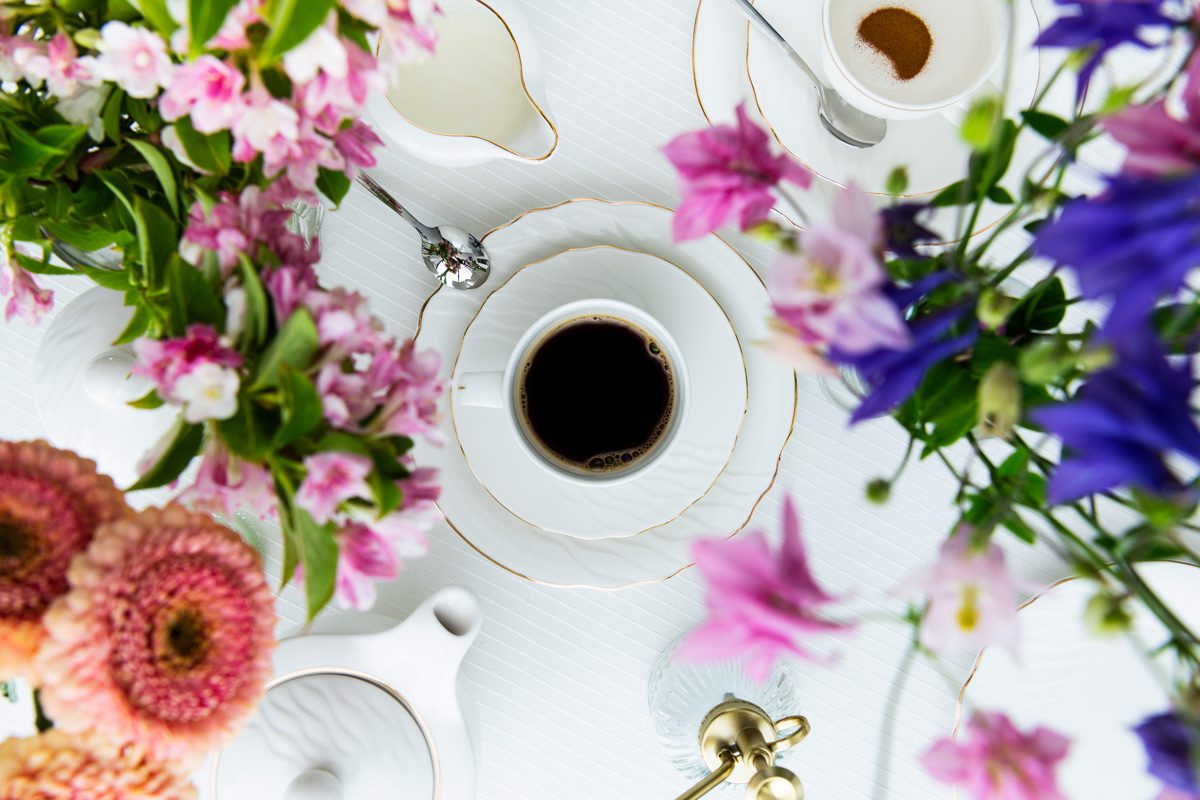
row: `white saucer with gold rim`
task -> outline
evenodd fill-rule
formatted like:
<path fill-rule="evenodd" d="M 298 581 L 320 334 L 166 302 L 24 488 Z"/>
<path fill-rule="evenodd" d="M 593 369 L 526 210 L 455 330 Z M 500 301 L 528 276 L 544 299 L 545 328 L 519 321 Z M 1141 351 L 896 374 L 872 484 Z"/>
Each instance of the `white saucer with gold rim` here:
<path fill-rule="evenodd" d="M 584 538 L 600 538 L 635 535 L 670 521 L 707 493 L 730 460 L 747 407 L 747 379 L 742 347 L 723 309 L 698 281 L 667 260 L 642 252 L 609 246 L 575 249 L 518 268 L 505 284 L 496 288 L 470 323 L 452 367 L 450 414 L 456 437 L 479 482 L 511 513 L 547 530 Z M 505 410 L 470 404 L 463 377 L 503 369 L 524 333 L 545 314 L 568 304 L 616 301 L 646 314 L 662 326 L 682 362 L 675 371 L 687 398 L 679 406 L 680 419 L 663 456 L 620 482 L 578 479 L 542 465 L 541 460 L 524 445 L 520 427 L 506 423 Z M 620 387 L 597 387 L 601 391 L 620 391 Z"/>
<path fill-rule="evenodd" d="M 468 326 L 490 294 L 520 267 L 573 249 L 610 245 L 646 252 L 673 263 L 704 287 L 724 312 L 743 347 L 748 387 L 746 413 L 731 458 L 709 491 L 677 517 L 649 531 L 630 536 L 584 539 L 547 530 L 509 512 L 478 482 L 462 449 L 455 444 L 448 397 L 441 403 L 443 433 L 450 444 L 439 448 L 421 444 L 413 451 L 419 465 L 439 468 L 444 489 L 438 504 L 450 524 L 476 551 L 515 575 L 544 585 L 614 589 L 667 579 L 690 565 L 691 544 L 700 538 L 733 535 L 743 528 L 773 483 L 796 417 L 796 374 L 771 359 L 755 342 L 766 338 L 770 303 L 764 285 L 746 261 L 716 235 L 677 245 L 671 238 L 671 209 L 638 202 L 607 202 L 588 198 L 532 211 L 489 233 L 483 240 L 492 257 L 493 282 L 474 292 L 438 291 L 428 300 L 421 316 L 417 346 L 436 349 L 448 362 L 454 358 Z"/>
<path fill-rule="evenodd" d="M 540 56 L 533 33 L 518 4 L 510 0 L 440 0 L 441 13 L 433 20 L 440 39 L 431 57 L 398 66 L 398 78 L 388 93 L 368 98 L 367 111 L 370 121 L 395 143 L 420 159 L 452 166 L 473 166 L 496 158 L 538 163 L 545 161 L 556 151 L 559 138 L 557 128 L 548 110 Z"/>

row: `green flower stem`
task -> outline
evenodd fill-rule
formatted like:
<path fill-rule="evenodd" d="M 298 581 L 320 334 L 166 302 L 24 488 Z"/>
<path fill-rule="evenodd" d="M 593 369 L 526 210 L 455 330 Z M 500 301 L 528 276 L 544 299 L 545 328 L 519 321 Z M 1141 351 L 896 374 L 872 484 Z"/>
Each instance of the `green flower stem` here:
<path fill-rule="evenodd" d="M 890 778 L 893 743 L 900 700 L 905 690 L 919 646 L 915 640 L 906 651 L 893 679 L 886 701 L 882 724 L 880 728 L 874 784 L 873 800 L 883 800 L 887 795 L 887 788 Z"/>

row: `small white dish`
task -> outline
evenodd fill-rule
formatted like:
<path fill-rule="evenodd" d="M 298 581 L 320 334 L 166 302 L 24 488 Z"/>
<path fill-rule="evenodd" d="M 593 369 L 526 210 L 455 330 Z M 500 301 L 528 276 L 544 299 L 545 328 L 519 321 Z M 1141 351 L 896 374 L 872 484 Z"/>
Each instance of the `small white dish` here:
<path fill-rule="evenodd" d="M 547 530 L 589 539 L 634 535 L 670 521 L 706 494 L 730 460 L 747 407 L 747 373 L 741 345 L 724 311 L 704 287 L 680 268 L 654 255 L 611 246 L 573 249 L 521 267 L 493 291 L 469 325 L 452 369 L 450 413 L 458 442 L 480 483 L 510 512 Z M 675 343 L 686 375 L 686 403 L 681 404 L 677 431 L 662 457 L 619 482 L 572 480 L 548 467 L 525 446 L 521 431 L 499 421 L 507 416 L 499 409 L 469 405 L 462 387 L 464 375 L 504 368 L 518 340 L 542 315 L 564 305 L 598 298 L 617 301 L 649 314 Z"/>
<path fill-rule="evenodd" d="M 744 349 L 749 403 L 732 458 L 710 491 L 671 522 L 639 535 L 589 540 L 548 531 L 510 514 L 478 483 L 462 450 L 455 444 L 447 397 L 442 400 L 443 432 L 449 444 L 440 448 L 418 443 L 414 453 L 418 464 L 439 468 L 444 489 L 438 503 L 448 522 L 468 544 L 497 565 L 518 576 L 543 585 L 613 589 L 666 580 L 690 565 L 690 547 L 697 538 L 732 535 L 741 530 L 773 483 L 795 420 L 797 389 L 795 374 L 752 343 L 766 338 L 770 303 L 765 286 L 743 258 L 716 235 L 677 245 L 671 238 L 672 210 L 639 202 L 615 203 L 593 200 L 577 200 L 525 213 L 485 237 L 497 286 L 522 266 L 573 248 L 612 245 L 643 251 L 671 261 L 702 285 L 724 310 Z M 468 325 L 488 295 L 485 290 L 466 292 L 436 291 L 422 311 L 417 344 L 453 359 Z"/>
<path fill-rule="evenodd" d="M 1025 605 L 1018 616 L 1022 635 L 1017 659 L 999 648 L 990 648 L 980 655 L 974 670 L 962 688 L 960 718 L 972 708 L 1005 711 L 1021 729 L 1044 725 L 1070 738 L 1072 745 L 1059 773 L 1064 796 L 1100 800 L 1144 800 L 1155 796 L 1160 784 L 1146 773 L 1145 752 L 1132 728 L 1146 718 L 1168 710 L 1168 697 L 1134 640 L 1149 648 L 1164 642 L 1168 635 L 1157 619 L 1137 606 L 1132 635 L 1098 639 L 1086 629 L 1085 609 L 1096 588 L 1090 581 L 1070 579 L 1055 585 Z M 1156 562 L 1136 565 L 1137 573 L 1192 630 L 1200 629 L 1200 570 L 1186 563 Z M 1164 653 L 1156 664 L 1169 672 L 1170 656 Z"/>
<path fill-rule="evenodd" d="M 366 115 L 388 138 L 416 157 L 448 166 L 473 166 L 496 158 L 538 163 L 545 161 L 555 152 L 559 139 L 557 128 L 548 110 L 540 56 L 532 31 L 518 5 L 510 0 L 442 0 L 434 25 L 440 40 L 431 58 L 398 66 L 399 79 L 386 94 L 369 97 Z"/>

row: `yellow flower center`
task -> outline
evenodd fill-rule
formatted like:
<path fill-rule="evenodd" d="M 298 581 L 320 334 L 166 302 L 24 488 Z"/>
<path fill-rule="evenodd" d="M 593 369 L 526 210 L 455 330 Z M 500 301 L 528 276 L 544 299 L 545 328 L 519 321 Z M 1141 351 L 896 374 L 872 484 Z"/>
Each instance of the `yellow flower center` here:
<path fill-rule="evenodd" d="M 146 69 L 152 64 L 152 56 L 147 51 L 139 51 L 134 58 L 134 65 L 139 69 Z"/>
<path fill-rule="evenodd" d="M 824 265 L 817 262 L 810 262 L 813 276 L 813 283 L 815 288 L 823 294 L 836 294 L 840 292 L 841 286 L 841 279 L 835 272 Z"/>
<path fill-rule="evenodd" d="M 973 585 L 964 587 L 962 600 L 957 617 L 957 622 L 960 629 L 965 632 L 972 632 L 979 625 L 979 588 Z"/>

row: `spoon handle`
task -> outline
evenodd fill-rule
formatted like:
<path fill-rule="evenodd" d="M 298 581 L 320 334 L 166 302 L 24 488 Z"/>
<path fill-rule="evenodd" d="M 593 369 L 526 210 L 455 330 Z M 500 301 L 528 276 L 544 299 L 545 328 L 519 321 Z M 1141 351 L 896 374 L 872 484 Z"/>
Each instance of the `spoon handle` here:
<path fill-rule="evenodd" d="M 775 27 L 769 22 L 755 6 L 752 0 L 731 0 L 757 28 L 761 32 L 781 47 L 790 58 L 804 73 L 816 87 L 820 88 L 822 84 L 819 78 L 802 58 Z"/>
<path fill-rule="evenodd" d="M 418 220 L 400 204 L 400 202 L 363 171 L 359 171 L 356 176 L 357 182 L 368 190 L 374 196 L 394 211 L 420 233 L 423 238 L 434 243 L 442 242 L 442 236 L 438 230 L 425 225 Z"/>

